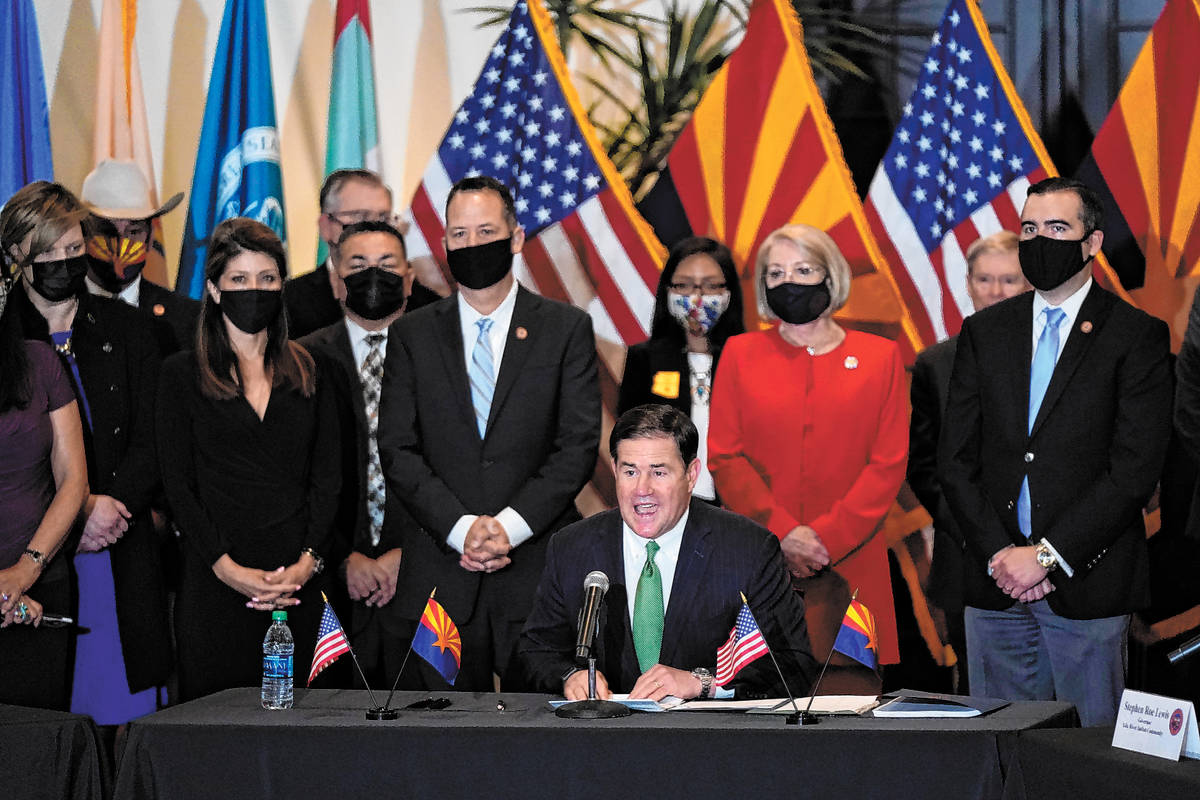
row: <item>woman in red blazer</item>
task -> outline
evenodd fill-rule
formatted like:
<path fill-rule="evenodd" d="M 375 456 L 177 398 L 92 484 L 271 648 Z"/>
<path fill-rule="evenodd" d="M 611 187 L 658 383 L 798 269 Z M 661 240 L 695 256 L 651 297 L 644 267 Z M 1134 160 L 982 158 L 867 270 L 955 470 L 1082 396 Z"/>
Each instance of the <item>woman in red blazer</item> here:
<path fill-rule="evenodd" d="M 787 565 L 800 588 L 815 587 L 814 576 L 829 577 L 825 571 L 833 569 L 876 617 L 879 664 L 899 661 L 886 543 L 878 532 L 904 477 L 908 445 L 906 383 L 898 346 L 888 339 L 840 327 L 831 316 L 847 301 L 851 280 L 850 268 L 830 236 L 807 225 L 790 225 L 769 234 L 757 254 L 755 286 L 760 316 L 778 323 L 767 329 L 732 337 L 725 347 L 713 393 L 709 434 L 709 466 L 725 506 L 763 524 L 779 537 Z M 826 612 L 838 626 L 842 609 Z"/>

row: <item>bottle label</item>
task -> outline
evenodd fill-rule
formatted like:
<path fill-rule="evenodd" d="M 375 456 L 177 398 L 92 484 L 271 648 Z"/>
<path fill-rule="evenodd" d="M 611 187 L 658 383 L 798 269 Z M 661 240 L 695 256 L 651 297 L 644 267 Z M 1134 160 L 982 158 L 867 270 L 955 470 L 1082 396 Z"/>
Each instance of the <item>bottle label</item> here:
<path fill-rule="evenodd" d="M 290 680 L 293 676 L 293 657 L 290 655 L 286 656 L 278 655 L 265 655 L 263 659 L 263 674 L 265 678 Z"/>

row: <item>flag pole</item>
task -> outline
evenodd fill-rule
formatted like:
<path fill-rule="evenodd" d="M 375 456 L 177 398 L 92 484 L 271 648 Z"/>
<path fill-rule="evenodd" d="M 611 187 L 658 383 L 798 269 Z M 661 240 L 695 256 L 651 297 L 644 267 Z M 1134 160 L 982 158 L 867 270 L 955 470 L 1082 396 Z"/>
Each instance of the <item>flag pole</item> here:
<path fill-rule="evenodd" d="M 346 640 L 347 648 L 369 694 L 373 709 L 379 708 L 378 704 L 364 673 L 358 661 L 352 645 L 347 635 Z M 336 612 L 329 603 L 328 598 L 322 590 L 321 595 L 325 604 L 329 605 L 331 613 L 345 636 L 345 630 L 337 616 Z M 309 686 L 311 686 L 311 681 L 309 681 Z"/>
<path fill-rule="evenodd" d="M 414 634 L 396 677 L 383 708 L 378 710 L 385 715 L 389 714 L 392 716 L 383 716 L 379 718 L 392 719 L 396 718 L 398 712 L 394 709 L 391 709 L 390 704 L 397 687 L 407 661 L 413 650 L 415 642 L 415 634 Z M 431 592 L 425 606 L 427 609 L 429 600 L 433 600 L 437 589 L 436 585 Z"/>
<path fill-rule="evenodd" d="M 775 667 L 786 692 L 791 701 L 796 714 L 800 713 L 792 693 L 781 668 L 777 661 L 772 648 L 771 648 L 764 635 L 762 640 Z M 754 620 L 757 628 L 758 626 L 757 620 L 749 606 L 748 601 L 744 592 L 739 592 L 740 598 Z M 759 629 L 761 633 L 761 627 Z"/>
<path fill-rule="evenodd" d="M 817 680 L 814 684 L 812 693 L 804 712 L 797 711 L 788 717 L 787 724 L 794 724 L 809 725 L 817 723 L 817 719 L 811 712 L 811 708 L 821 681 L 829 665 L 833 653 L 836 649 L 837 635 L 831 647 Z M 856 588 L 842 616 L 842 621 L 857 597 L 859 589 Z"/>

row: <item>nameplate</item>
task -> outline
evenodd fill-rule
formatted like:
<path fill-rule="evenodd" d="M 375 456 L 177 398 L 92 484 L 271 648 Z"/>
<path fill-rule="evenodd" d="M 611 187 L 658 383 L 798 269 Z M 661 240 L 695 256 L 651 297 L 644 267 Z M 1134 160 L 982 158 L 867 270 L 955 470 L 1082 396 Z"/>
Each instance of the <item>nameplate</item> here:
<path fill-rule="evenodd" d="M 1178 761 L 1182 753 L 1190 758 L 1200 758 L 1200 742 L 1195 711 L 1192 702 L 1127 689 L 1122 693 L 1111 746 L 1158 757 Z"/>

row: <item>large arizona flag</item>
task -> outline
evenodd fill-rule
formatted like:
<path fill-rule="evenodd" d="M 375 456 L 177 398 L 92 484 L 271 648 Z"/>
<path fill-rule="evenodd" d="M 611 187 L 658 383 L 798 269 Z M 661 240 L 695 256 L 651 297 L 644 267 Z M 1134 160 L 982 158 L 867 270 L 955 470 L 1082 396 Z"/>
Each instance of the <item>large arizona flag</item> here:
<path fill-rule="evenodd" d="M 237 216 L 252 217 L 272 228 L 281 239 L 286 238 L 279 142 L 277 131 L 266 22 L 263 0 L 227 0 L 212 69 L 183 240 L 176 291 L 199 299 L 204 285 L 203 267 L 209 238 L 219 222 Z"/>
<path fill-rule="evenodd" d="M 369 0 L 338 0 L 336 9 L 330 93 L 328 111 L 325 175 L 343 168 L 363 168 L 379 172 L 381 165 L 377 127 L 376 97 L 373 64 Z M 323 263 L 327 254 L 325 243 L 320 240 L 317 263 Z"/>
<path fill-rule="evenodd" d="M 1200 273 L 1200 41 L 1200 0 L 1168 0 L 1137 58 L 1077 177 L 1100 191 L 1106 210 L 1103 250 L 1123 284 L 1140 307 L 1170 322 L 1177 345 L 1183 333 L 1191 292 L 1181 279 Z"/>
<path fill-rule="evenodd" d="M 897 338 L 909 355 L 920 348 L 915 328 L 907 317 L 887 264 L 874 241 L 835 132 L 815 82 L 804 46 L 801 25 L 789 3 L 779 0 L 755 0 L 741 44 L 713 80 L 667 158 L 670 175 L 693 232 L 721 240 L 729 246 L 743 272 L 747 298 L 752 298 L 753 259 L 761 242 L 772 230 L 789 223 L 806 223 L 828 232 L 850 263 L 855 277 L 848 305 L 837 315 L 842 320 L 857 321 Z M 746 310 L 750 323 L 757 321 L 752 301 Z"/>
<path fill-rule="evenodd" d="M 0 7 L 0 205 L 22 186 L 35 180 L 53 180 L 53 167 L 49 132 L 48 113 L 39 36 L 32 0 L 13 0 Z"/>
<path fill-rule="evenodd" d="M 134 42 L 137 17 L 137 0 L 104 0 L 101 15 L 93 148 L 93 165 L 108 159 L 133 160 L 141 170 L 150 189 L 151 204 L 157 208 L 158 198 L 153 159 L 137 50 Z M 163 285 L 167 279 L 160 220 L 156 219 L 152 223 L 154 238 L 144 271 L 145 276 Z"/>

